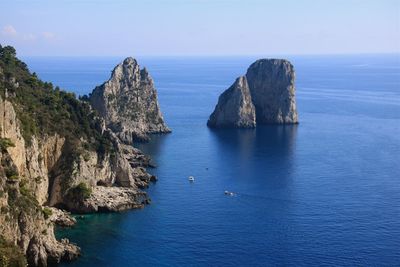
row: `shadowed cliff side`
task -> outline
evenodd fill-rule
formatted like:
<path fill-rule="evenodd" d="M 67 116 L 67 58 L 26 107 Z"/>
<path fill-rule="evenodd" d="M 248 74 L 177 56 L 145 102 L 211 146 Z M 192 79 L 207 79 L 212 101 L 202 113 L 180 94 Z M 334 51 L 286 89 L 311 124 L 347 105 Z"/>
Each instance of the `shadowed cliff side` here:
<path fill-rule="evenodd" d="M 218 103 L 208 122 L 208 126 L 213 127 L 227 127 L 248 128 L 252 128 L 256 126 L 255 108 L 252 102 L 251 96 L 246 77 L 243 76 L 236 79 L 235 83 L 219 97 Z"/>

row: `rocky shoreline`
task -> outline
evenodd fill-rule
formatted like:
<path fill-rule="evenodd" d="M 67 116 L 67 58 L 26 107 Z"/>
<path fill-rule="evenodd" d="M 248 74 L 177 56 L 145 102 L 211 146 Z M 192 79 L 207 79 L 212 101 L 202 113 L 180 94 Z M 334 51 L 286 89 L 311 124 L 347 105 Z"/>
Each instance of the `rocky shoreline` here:
<path fill-rule="evenodd" d="M 55 208 L 56 207 L 44 207 L 51 211 L 51 215 L 48 217 L 49 221 L 59 226 L 64 227 L 70 227 L 74 226 L 77 222 L 75 218 L 71 216 L 71 213 L 67 211 Z"/>
<path fill-rule="evenodd" d="M 133 188 L 125 187 L 115 187 L 95 186 L 92 190 L 91 196 L 82 203 L 81 203 L 79 207 L 68 207 L 68 209 L 74 213 L 81 214 L 103 212 L 117 212 L 126 210 L 131 209 L 143 208 L 145 205 L 150 203 L 150 200 L 145 192 Z"/>

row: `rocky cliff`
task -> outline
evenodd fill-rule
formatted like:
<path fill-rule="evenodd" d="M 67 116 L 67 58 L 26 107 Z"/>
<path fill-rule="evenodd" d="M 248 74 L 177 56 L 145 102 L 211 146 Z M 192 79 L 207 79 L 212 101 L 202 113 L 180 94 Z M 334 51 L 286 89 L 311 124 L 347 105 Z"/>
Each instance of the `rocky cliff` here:
<path fill-rule="evenodd" d="M 153 80 L 146 69 L 140 69 L 140 67 L 135 59 L 128 57 L 121 63 L 116 66 L 112 72 L 110 79 L 102 85 L 95 88 L 90 96 L 90 103 L 98 112 L 105 121 L 107 127 L 111 129 L 124 143 L 131 144 L 135 141 L 142 140 L 148 140 L 148 134 L 159 133 L 168 133 L 170 130 L 165 123 L 159 107 L 156 91 Z"/>
<path fill-rule="evenodd" d="M 250 125 L 242 122 L 249 119 L 249 113 L 245 112 L 238 112 L 244 109 L 241 105 L 233 105 L 227 103 L 239 103 L 241 99 L 246 99 L 251 101 L 251 103 L 246 103 L 248 107 L 254 105 L 255 109 L 255 123 L 251 124 L 253 128 L 256 124 L 289 124 L 298 123 L 298 118 L 295 95 L 295 72 L 293 66 L 289 61 L 281 59 L 260 59 L 250 65 L 245 76 L 246 78 L 248 90 L 241 90 L 240 94 L 234 94 L 232 87 L 226 90 L 219 99 L 218 103 L 207 124 L 211 127 L 231 127 L 246 128 Z M 238 114 L 237 116 L 232 116 L 232 114 Z"/>
<path fill-rule="evenodd" d="M 221 94 L 219 98 L 218 103 L 207 124 L 211 127 L 229 127 L 248 128 L 252 128 L 256 126 L 255 115 L 255 108 L 252 102 L 251 96 L 246 77 L 242 76 L 242 77 L 237 78 L 234 84 L 222 94 Z"/>
<path fill-rule="evenodd" d="M 62 260 L 72 260 L 80 254 L 79 248 L 65 240 L 59 241 L 55 239 L 53 225 L 47 220 L 42 204 L 47 200 L 49 181 L 48 171 L 59 157 L 58 145 L 64 141 L 56 135 L 39 141 L 34 137 L 30 145 L 26 146 L 20 131 L 20 124 L 11 102 L 4 100 L 0 96 L 0 125 L 1 129 L 0 142 L 1 151 L 0 156 L 1 163 L 0 168 L 0 204 L 1 208 L 0 223 L 0 237 L 15 247 L 17 251 L 2 255 L 1 261 L 5 266 L 14 264 L 18 260 L 20 264 L 24 264 L 25 258 L 13 259 L 12 256 L 20 250 L 22 255 L 26 255 L 29 264 L 35 266 L 45 266 L 49 263 L 56 263 Z M 52 151 L 47 150 L 51 145 Z"/>
<path fill-rule="evenodd" d="M 52 219 L 53 210 L 49 206 L 61 208 L 80 213 L 103 211 L 118 211 L 126 209 L 143 207 L 149 200 L 145 192 L 140 190 L 157 178 L 145 172 L 150 160 L 138 150 L 122 143 L 115 133 L 105 125 L 104 120 L 96 115 L 88 103 L 76 99 L 74 95 L 63 91 L 49 83 L 41 81 L 35 74 L 31 74 L 26 65 L 17 58 L 13 47 L 0 47 L 0 224 L 0 265 L 23 266 L 26 261 L 33 266 L 45 266 L 50 263 L 57 263 L 63 260 L 72 260 L 80 254 L 79 248 L 65 239 L 60 241 L 55 239 L 53 225 L 64 220 Z M 68 220 L 63 225 L 70 225 L 72 221 Z"/>

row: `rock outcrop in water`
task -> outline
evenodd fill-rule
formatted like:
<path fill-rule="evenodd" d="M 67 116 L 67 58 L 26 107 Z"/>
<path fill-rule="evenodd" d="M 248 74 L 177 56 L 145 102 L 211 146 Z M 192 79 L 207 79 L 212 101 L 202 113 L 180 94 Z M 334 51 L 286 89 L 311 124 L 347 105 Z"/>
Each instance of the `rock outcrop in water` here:
<path fill-rule="evenodd" d="M 208 126 L 213 127 L 230 127 L 232 126 L 240 128 L 252 128 L 256 126 L 255 113 L 255 108 L 252 102 L 251 96 L 246 77 L 242 76 L 237 78 L 234 84 L 222 94 L 221 94 L 219 98 L 218 103 L 208 122 Z"/>
<path fill-rule="evenodd" d="M 80 101 L 71 93 L 63 91 L 49 83 L 41 81 L 36 75 L 29 72 L 27 65 L 18 59 L 14 48 L 0 46 L 0 233 L 0 263 L 11 266 L 45 266 L 65 260 L 71 260 L 79 256 L 80 250 L 78 246 L 69 242 L 68 239 L 57 240 L 54 234 L 54 223 L 69 227 L 76 222 L 66 214 L 56 209 L 61 208 L 78 213 L 118 211 L 133 208 L 140 208 L 149 202 L 147 195 L 142 189 L 148 186 L 151 181 L 156 181 L 155 177 L 146 172 L 146 168 L 150 163 L 150 159 L 131 145 L 124 144 L 121 140 L 124 135 L 120 132 L 115 133 L 105 125 L 104 119 L 99 117 L 86 101 Z M 138 66 L 131 59 L 127 59 L 124 66 L 120 66 L 115 69 L 110 84 L 126 84 L 122 87 L 105 85 L 106 89 L 125 91 L 134 90 L 133 82 L 138 85 L 146 94 L 138 92 L 137 117 L 142 120 L 138 127 L 140 133 L 161 131 L 167 129 L 160 114 L 152 81 L 144 69 L 138 75 Z M 110 117 L 117 120 L 119 115 L 112 113 L 117 111 L 112 109 Z M 119 102 L 125 99 L 120 91 Z M 126 100 L 131 99 L 132 95 L 127 94 Z M 138 114 L 146 109 L 146 115 Z M 124 112 L 129 107 L 123 106 Z"/>
<path fill-rule="evenodd" d="M 90 96 L 90 103 L 104 119 L 108 128 L 112 129 L 124 143 L 131 144 L 135 141 L 144 140 L 148 140 L 148 134 L 159 133 L 168 133 L 170 130 L 165 123 L 162 114 L 160 110 L 156 91 L 153 80 L 145 68 L 141 69 L 135 59 L 129 57 L 115 67 L 109 80 L 100 86 L 96 87 Z"/>
<path fill-rule="evenodd" d="M 261 124 L 270 123 L 289 124 L 298 123 L 298 116 L 296 107 L 295 90 L 295 72 L 293 66 L 289 61 L 281 59 L 261 59 L 251 64 L 247 71 L 246 75 L 252 97 L 252 99 L 256 109 L 256 121 Z"/>
<path fill-rule="evenodd" d="M 245 78 L 247 79 L 240 78 L 242 82 L 239 88 L 248 88 L 248 90 L 242 89 L 240 94 L 235 92 L 232 87 L 225 91 L 219 99 L 218 103 L 207 124 L 211 127 L 231 127 L 242 128 L 255 127 L 256 123 L 261 124 L 291 124 L 298 123 L 298 116 L 296 107 L 295 90 L 294 82 L 295 80 L 295 72 L 293 66 L 289 61 L 281 59 L 260 59 L 249 66 Z M 248 107 L 255 106 L 255 112 L 254 116 L 249 116 L 251 108 L 244 109 L 244 106 Z M 255 123 L 242 123 L 247 121 L 255 116 Z M 237 114 L 235 117 L 231 114 Z M 250 99 L 251 103 L 247 103 Z M 249 112 L 243 112 L 245 110 Z"/>

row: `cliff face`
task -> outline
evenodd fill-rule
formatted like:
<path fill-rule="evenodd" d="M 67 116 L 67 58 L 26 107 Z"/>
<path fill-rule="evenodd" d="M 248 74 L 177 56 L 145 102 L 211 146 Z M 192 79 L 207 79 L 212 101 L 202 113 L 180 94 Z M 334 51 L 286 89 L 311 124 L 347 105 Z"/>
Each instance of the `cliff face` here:
<path fill-rule="evenodd" d="M 15 255 L 24 255 L 31 266 L 45 266 L 49 263 L 56 263 L 62 260 L 72 260 L 80 254 L 79 248 L 65 239 L 60 241 L 55 239 L 53 223 L 71 225 L 72 219 L 53 219 L 51 213 L 63 213 L 58 210 L 46 206 L 52 206 L 80 213 L 104 211 L 117 211 L 133 208 L 140 208 L 149 202 L 146 193 L 140 190 L 157 179 L 145 171 L 150 159 L 132 146 L 123 144 L 114 132 L 105 126 L 105 122 L 94 113 L 88 103 L 78 100 L 72 95 L 39 80 L 35 74 L 30 74 L 25 64 L 17 59 L 13 47 L 0 47 L 0 224 L 0 253 L 6 251 L 11 252 L 0 257 L 0 263 L 16 264 Z"/>
<path fill-rule="evenodd" d="M 171 132 L 166 125 L 160 110 L 156 91 L 153 80 L 146 69 L 141 69 L 135 59 L 129 57 L 115 67 L 109 80 L 100 86 L 96 87 L 90 96 L 90 103 L 104 119 L 107 127 L 113 130 L 116 134 L 124 143 L 131 144 L 136 140 L 148 140 L 148 134 L 157 133 L 166 133 Z"/>
<path fill-rule="evenodd" d="M 214 111 L 211 115 L 207 125 L 211 127 L 231 127 L 248 128 L 252 128 L 256 126 L 255 115 L 255 108 L 252 102 L 251 96 L 246 77 L 242 76 L 242 77 L 237 78 L 234 84 L 222 94 L 221 94 L 219 98 L 218 103 Z"/>
<path fill-rule="evenodd" d="M 39 141 L 35 137 L 30 146 L 26 146 L 20 131 L 20 123 L 16 116 L 13 106 L 9 101 L 4 101 L 0 96 L 0 126 L 2 130 L 0 136 L 1 147 L 0 156 L 0 204 L 1 208 L 0 223 L 0 233 L 2 237 L 18 247 L 27 257 L 28 263 L 35 266 L 45 266 L 51 262 L 56 263 L 62 260 L 72 260 L 80 254 L 79 248 L 65 240 L 59 241 L 55 239 L 53 223 L 47 220 L 43 212 L 43 203 L 47 200 L 49 181 L 48 173 L 60 156 L 59 149 L 64 139 L 57 136 L 45 138 Z M 5 261 L 9 260 L 6 254 Z"/>
<path fill-rule="evenodd" d="M 1 132 L 0 137 L 8 139 L 12 142 L 13 146 L 7 148 L 7 151 L 18 171 L 20 177 L 29 177 L 28 181 L 39 204 L 43 204 L 48 200 L 49 182 L 49 172 L 60 158 L 62 152 L 62 148 L 65 142 L 65 138 L 60 136 L 57 134 L 50 136 L 43 136 L 39 139 L 35 136 L 32 137 L 29 145 L 27 145 L 21 133 L 21 129 L 20 122 L 15 111 L 12 103 L 0 97 L 0 124 Z"/>
<path fill-rule="evenodd" d="M 66 155 L 52 173 L 53 181 L 52 179 L 48 205 L 53 206 L 62 207 L 67 209 L 76 213 L 86 213 L 102 211 L 118 211 L 133 208 L 140 208 L 147 204 L 149 200 L 146 193 L 139 190 L 148 187 L 149 183 L 155 181 L 157 178 L 147 173 L 145 168 L 148 166 L 150 159 L 139 151 L 131 146 L 123 145 L 119 140 L 110 130 L 106 130 L 104 134 L 109 135 L 113 143 L 113 150 L 109 153 L 101 154 L 95 151 L 84 150 L 84 144 L 79 144 L 80 148 L 83 152 L 80 154 L 71 162 L 69 158 L 70 153 L 66 147 L 64 153 Z M 70 166 L 65 173 L 64 169 L 65 165 Z M 66 187 L 69 191 L 65 193 Z"/>
<path fill-rule="evenodd" d="M 237 80 L 234 85 L 225 91 L 220 97 L 218 103 L 207 124 L 211 127 L 230 127 L 243 128 L 254 127 L 258 124 L 287 124 L 298 123 L 298 117 L 296 105 L 294 80 L 295 82 L 295 72 L 293 66 L 289 61 L 280 59 L 261 59 L 253 63 L 248 69 L 245 77 L 240 78 L 246 85 L 244 86 L 240 85 Z M 241 90 L 236 89 L 235 94 L 235 86 Z"/>

